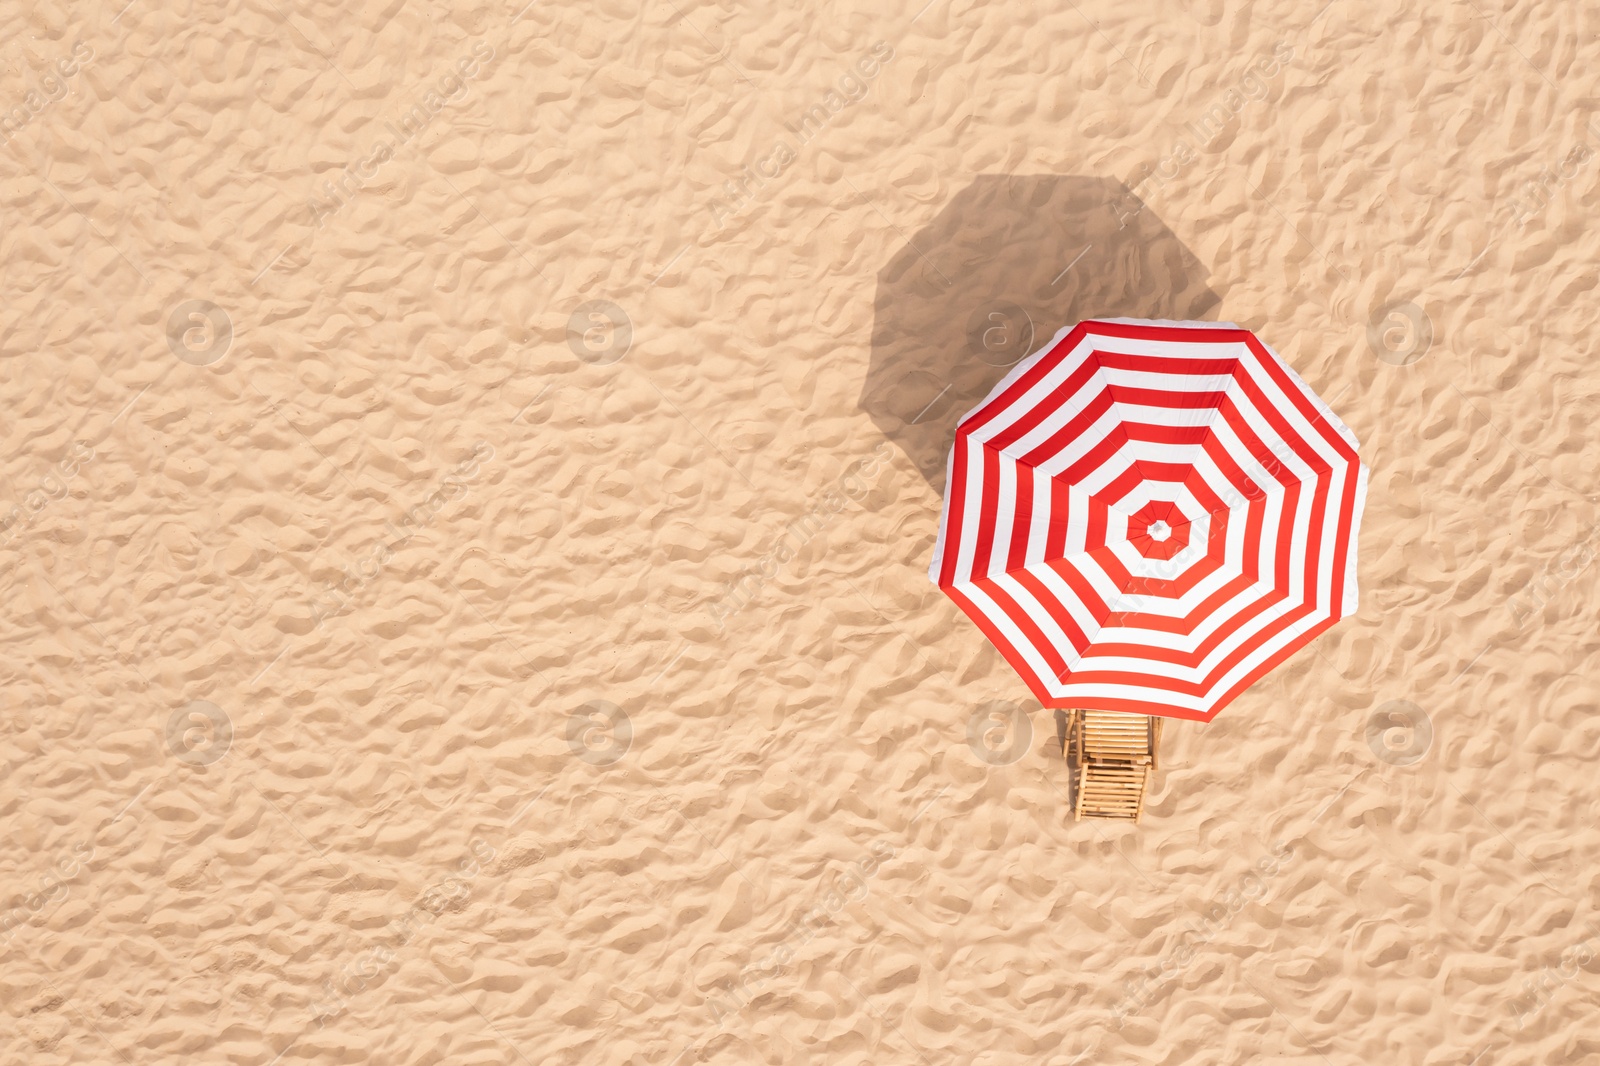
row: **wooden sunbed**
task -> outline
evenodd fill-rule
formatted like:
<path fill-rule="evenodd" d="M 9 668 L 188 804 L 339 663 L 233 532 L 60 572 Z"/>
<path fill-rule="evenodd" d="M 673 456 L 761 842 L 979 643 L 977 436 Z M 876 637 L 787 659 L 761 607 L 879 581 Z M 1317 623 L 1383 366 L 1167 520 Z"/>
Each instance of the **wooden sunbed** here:
<path fill-rule="evenodd" d="M 1157 717 L 1106 711 L 1079 710 L 1069 713 L 1069 737 L 1076 739 L 1077 775 L 1075 819 L 1086 817 L 1139 820 L 1150 779 L 1158 764 L 1158 747 L 1162 720 Z"/>

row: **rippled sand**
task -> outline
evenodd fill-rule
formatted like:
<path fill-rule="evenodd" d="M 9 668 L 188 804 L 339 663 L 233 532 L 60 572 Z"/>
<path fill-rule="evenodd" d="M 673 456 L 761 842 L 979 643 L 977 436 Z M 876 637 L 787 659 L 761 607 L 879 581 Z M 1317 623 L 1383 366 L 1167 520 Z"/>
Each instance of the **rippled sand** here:
<path fill-rule="evenodd" d="M 1600 145 L 1587 78 L 1600 50 L 1582 5 L 1461 3 L 1415 13 L 1370 3 L 1149 4 L 629 5 L 166 7 L 119 0 L 85 10 L 0 4 L 0 199 L 0 584 L 0 1063 L 957 1063 L 1572 1063 L 1600 1061 L 1596 543 L 1595 204 Z M 1231 319 L 1256 330 L 1352 425 L 1373 475 L 1362 539 L 1362 609 L 1207 725 L 1172 722 L 1144 824 L 1073 823 L 1054 717 L 1034 707 L 1015 762 L 981 760 L 983 713 L 1027 691 L 974 627 L 926 581 L 950 428 L 1035 334 L 1100 314 Z"/>

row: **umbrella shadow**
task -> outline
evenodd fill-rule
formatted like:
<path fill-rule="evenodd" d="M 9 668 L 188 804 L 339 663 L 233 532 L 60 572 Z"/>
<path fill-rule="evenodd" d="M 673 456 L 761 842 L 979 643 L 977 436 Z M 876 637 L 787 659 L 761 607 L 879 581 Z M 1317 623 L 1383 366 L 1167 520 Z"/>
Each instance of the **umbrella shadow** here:
<path fill-rule="evenodd" d="M 934 489 L 943 492 L 948 452 L 958 420 L 980 402 L 1017 362 L 1048 341 L 1059 329 L 1087 318 L 1120 317 L 1190 319 L 1209 318 L 1221 298 L 1209 288 L 1206 266 L 1121 181 L 1096 177 L 983 175 L 956 196 L 929 225 L 913 236 L 878 273 L 871 360 L 858 405 L 890 440 L 903 450 Z"/>

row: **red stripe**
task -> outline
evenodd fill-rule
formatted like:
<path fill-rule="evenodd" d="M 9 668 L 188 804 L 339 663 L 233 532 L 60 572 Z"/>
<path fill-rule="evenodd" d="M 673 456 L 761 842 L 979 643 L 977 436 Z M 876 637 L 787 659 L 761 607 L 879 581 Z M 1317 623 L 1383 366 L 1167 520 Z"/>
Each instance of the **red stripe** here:
<path fill-rule="evenodd" d="M 1171 426 L 1147 423 L 1126 422 L 1121 426 L 1127 439 L 1170 445 L 1203 445 L 1213 434 L 1210 426 Z"/>
<path fill-rule="evenodd" d="M 947 479 L 944 510 L 945 528 L 939 585 L 947 590 L 954 581 L 964 524 L 967 516 L 966 500 L 967 490 L 967 448 L 959 430 L 952 451 L 950 474 Z M 981 522 L 982 511 L 973 518 Z"/>
<path fill-rule="evenodd" d="M 1008 571 L 1021 567 L 1026 560 L 1026 551 L 1035 510 L 1034 499 L 1034 488 L 1035 474 L 1033 469 L 1009 461 L 1015 478 L 1016 513 L 1013 519 L 1012 534 L 1006 565 Z"/>
<path fill-rule="evenodd" d="M 1175 409 L 1215 409 L 1226 394 L 1220 391 L 1199 392 L 1189 391 L 1169 391 L 1143 387 L 1111 384 L 1104 391 L 1116 402 L 1129 405 Z"/>
<path fill-rule="evenodd" d="M 1152 373 L 1200 376 L 1215 376 L 1234 373 L 1240 361 L 1238 356 L 1227 356 L 1211 359 L 1160 356 L 1104 350 L 1096 348 L 1095 355 L 1098 364 L 1107 369 Z"/>
<path fill-rule="evenodd" d="M 1089 320 L 1080 324 L 1080 328 L 1098 335 L 1156 341 L 1181 342 L 1198 344 L 1205 343 L 1234 344 L 1246 343 L 1254 337 L 1248 330 L 1218 326 L 1211 327 L 1150 325 L 1129 323 L 1115 323 L 1102 320 Z"/>
<path fill-rule="evenodd" d="M 1050 497 L 1051 517 L 1046 539 L 1045 552 L 1045 559 L 1058 559 L 1064 555 L 1069 523 L 1074 517 L 1070 499 L 1070 488 L 1066 483 L 1058 479 L 1050 479 Z"/>
<path fill-rule="evenodd" d="M 1163 482 L 1177 484 L 1182 484 L 1193 470 L 1193 464 L 1184 464 L 1145 459 L 1137 460 L 1136 468 L 1144 482 Z"/>

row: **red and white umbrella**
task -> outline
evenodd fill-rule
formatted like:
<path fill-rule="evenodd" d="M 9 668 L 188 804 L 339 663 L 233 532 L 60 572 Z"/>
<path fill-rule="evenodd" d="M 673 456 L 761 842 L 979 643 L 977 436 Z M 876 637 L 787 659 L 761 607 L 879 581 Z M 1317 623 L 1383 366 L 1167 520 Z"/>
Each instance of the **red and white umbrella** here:
<path fill-rule="evenodd" d="M 1269 347 L 1234 324 L 1115 319 L 1080 323 L 1019 364 L 958 426 L 949 461 L 944 510 L 929 576 L 978 624 L 1046 706 L 1120 711 L 1208 721 L 1239 693 L 1357 606 L 1356 547 L 1368 477 L 1353 433 Z"/>

